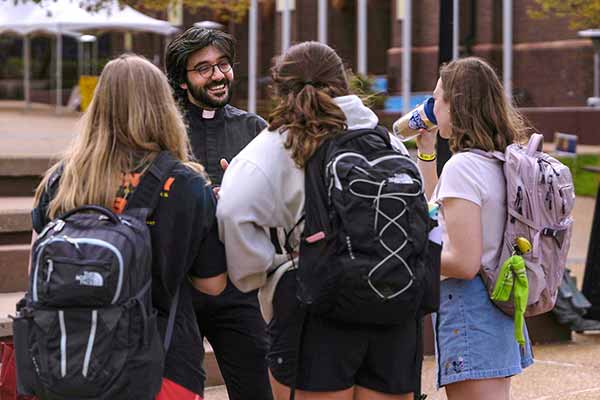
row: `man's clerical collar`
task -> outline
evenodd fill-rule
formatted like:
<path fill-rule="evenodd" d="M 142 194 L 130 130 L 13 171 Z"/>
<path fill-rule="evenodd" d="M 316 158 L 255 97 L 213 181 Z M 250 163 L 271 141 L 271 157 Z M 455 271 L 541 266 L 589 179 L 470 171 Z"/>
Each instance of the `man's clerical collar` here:
<path fill-rule="evenodd" d="M 205 119 L 213 119 L 215 116 L 215 110 L 211 110 L 203 109 L 202 112 L 202 118 Z"/>

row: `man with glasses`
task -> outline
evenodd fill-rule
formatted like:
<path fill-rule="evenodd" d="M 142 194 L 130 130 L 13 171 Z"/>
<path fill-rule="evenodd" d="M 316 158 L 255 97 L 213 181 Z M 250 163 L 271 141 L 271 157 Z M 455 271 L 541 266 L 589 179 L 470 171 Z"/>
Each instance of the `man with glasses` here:
<path fill-rule="evenodd" d="M 222 160 L 229 161 L 268 125 L 257 115 L 240 110 L 229 104 L 232 94 L 232 84 L 234 80 L 235 39 L 223 31 L 192 27 L 177 37 L 169 44 L 166 54 L 166 68 L 168 78 L 188 124 L 188 132 L 193 152 L 197 160 L 201 162 L 215 187 L 220 185 L 226 165 Z M 256 292 L 242 293 L 229 282 L 221 295 L 213 297 L 199 292 L 195 294 L 194 307 L 200 331 L 208 340 L 212 346 L 225 382 L 230 400 L 247 399 L 263 400 L 272 398 L 268 377 L 265 357 L 267 348 L 266 325 L 260 313 Z"/>

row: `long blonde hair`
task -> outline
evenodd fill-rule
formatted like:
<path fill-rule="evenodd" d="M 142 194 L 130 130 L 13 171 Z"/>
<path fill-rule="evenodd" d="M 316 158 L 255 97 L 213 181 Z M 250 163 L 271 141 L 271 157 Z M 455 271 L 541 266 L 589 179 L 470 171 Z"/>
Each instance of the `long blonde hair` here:
<path fill-rule="evenodd" d="M 89 108 L 82 118 L 80 132 L 61 161 L 48 171 L 36 191 L 36 205 L 47 186 L 49 178 L 60 165 L 63 169 L 58 189 L 48 208 L 48 217 L 53 218 L 66 211 L 85 204 L 94 204 L 111 208 L 123 173 L 137 170 L 147 164 L 161 151 L 168 150 L 175 157 L 199 173 L 203 173 L 202 165 L 191 162 L 190 147 L 184 123 L 173 98 L 167 79 L 159 69 L 147 60 L 137 55 L 123 55 L 111 61 L 104 67 Z"/>

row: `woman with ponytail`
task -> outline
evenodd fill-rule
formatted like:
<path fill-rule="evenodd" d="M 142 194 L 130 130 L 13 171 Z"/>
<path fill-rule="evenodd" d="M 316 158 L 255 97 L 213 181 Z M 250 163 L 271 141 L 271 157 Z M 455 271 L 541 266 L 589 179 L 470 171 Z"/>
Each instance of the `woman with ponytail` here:
<path fill-rule="evenodd" d="M 325 141 L 348 131 L 375 128 L 379 122 L 377 117 L 356 95 L 351 95 L 342 60 L 329 46 L 316 42 L 304 42 L 291 47 L 276 63 L 271 73 L 278 103 L 269 117 L 269 127 L 256 137 L 230 164 L 223 179 L 217 211 L 221 238 L 225 245 L 229 274 L 234 284 L 244 292 L 260 288 L 259 298 L 263 315 L 267 321 L 270 346 L 267 357 L 273 394 L 276 400 L 289 399 L 290 387 L 294 387 L 297 399 L 332 399 L 411 400 L 420 380 L 420 360 L 417 350 L 417 322 L 404 325 L 377 326 L 342 323 L 302 312 L 296 296 L 296 267 L 301 227 L 296 227 L 304 212 L 305 193 L 304 180 L 307 161 Z"/>

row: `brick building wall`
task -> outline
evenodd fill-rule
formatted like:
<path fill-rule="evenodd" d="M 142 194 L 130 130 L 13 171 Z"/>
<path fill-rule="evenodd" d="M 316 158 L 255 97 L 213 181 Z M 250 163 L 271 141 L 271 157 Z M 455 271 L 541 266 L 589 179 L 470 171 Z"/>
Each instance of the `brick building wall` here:
<path fill-rule="evenodd" d="M 437 1 L 427 0 L 412 3 L 413 16 L 412 37 L 412 84 L 411 91 L 417 92 L 433 90 L 437 73 L 439 22 L 439 5 Z M 392 0 L 392 40 L 393 46 L 388 49 L 388 63 L 390 67 L 388 74 L 391 92 L 401 92 L 402 60 L 402 38 L 403 22 L 397 19 L 397 0 Z"/>
<path fill-rule="evenodd" d="M 513 86 L 515 97 L 519 105 L 530 107 L 582 106 L 592 94 L 593 70 L 593 50 L 590 40 L 579 38 L 576 31 L 569 29 L 567 18 L 552 18 L 534 21 L 527 14 L 527 9 L 533 5 L 533 0 L 513 1 Z M 502 16 L 502 0 L 460 0 L 461 19 L 460 30 L 461 56 L 473 55 L 488 59 L 502 78 L 503 45 Z M 439 7 L 436 0 L 413 1 L 412 91 L 431 91 L 437 78 L 437 54 Z M 394 11 L 392 25 L 392 46 L 388 51 L 389 74 L 391 91 L 401 92 L 402 34 L 402 22 L 395 19 Z M 392 0 L 394 10 L 396 1 Z"/>
<path fill-rule="evenodd" d="M 518 104 L 527 107 L 582 106 L 593 93 L 593 50 L 590 40 L 579 38 L 576 31 L 569 29 L 567 18 L 554 18 L 533 21 L 527 14 L 527 9 L 533 5 L 534 0 L 513 1 L 513 88 Z M 397 0 L 368 0 L 368 72 L 373 75 L 387 75 L 390 93 L 401 93 L 402 53 L 402 21 L 397 19 Z M 460 56 L 474 55 L 487 59 L 502 77 L 503 40 L 502 23 L 502 0 L 460 0 Z M 430 92 L 436 84 L 437 70 L 439 23 L 439 0 L 413 0 L 412 92 Z M 328 7 L 328 43 L 338 52 L 349 68 L 355 69 L 357 54 L 356 14 L 357 0 L 330 0 Z M 268 80 L 273 59 L 281 51 L 281 13 L 276 10 L 275 0 L 260 1 L 258 57 L 259 69 L 259 94 L 265 102 L 269 99 Z M 318 0 L 296 0 L 296 8 L 291 14 L 292 31 L 291 43 L 317 39 L 318 21 Z M 238 38 L 238 63 L 236 70 L 235 102 L 240 102 L 246 98 L 248 17 L 240 23 L 227 23 L 226 28 Z M 192 13 L 184 12 L 184 27 L 190 26 L 195 22 L 211 18 L 210 11 L 202 10 Z M 158 45 L 151 42 L 152 48 Z"/>

